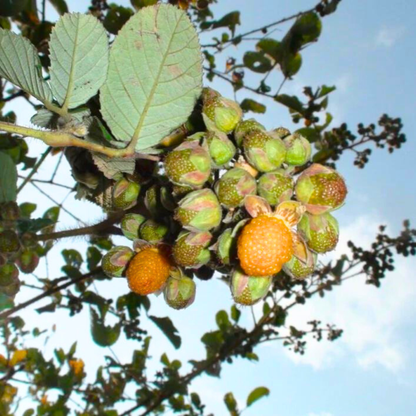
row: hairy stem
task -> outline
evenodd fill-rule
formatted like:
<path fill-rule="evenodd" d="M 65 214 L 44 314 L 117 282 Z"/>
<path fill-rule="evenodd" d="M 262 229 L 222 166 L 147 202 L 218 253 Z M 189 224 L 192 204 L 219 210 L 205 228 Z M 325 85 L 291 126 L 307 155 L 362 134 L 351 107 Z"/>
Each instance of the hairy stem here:
<path fill-rule="evenodd" d="M 88 235 L 113 234 L 121 235 L 121 232 L 119 228 L 112 226 L 116 223 L 121 220 L 125 213 L 124 212 L 120 212 L 101 222 L 91 226 L 83 227 L 75 229 L 55 232 L 51 233 L 37 235 L 37 241 L 42 241 L 55 240 L 64 238 Z"/>
<path fill-rule="evenodd" d="M 70 133 L 63 131 L 46 131 L 15 125 L 14 124 L 0 121 L 0 130 L 26 137 L 31 137 L 42 140 L 46 144 L 52 147 L 80 147 L 92 151 L 100 153 L 112 158 L 115 157 L 126 157 L 134 155 L 134 150 L 128 147 L 124 149 L 115 149 L 85 141 Z"/>

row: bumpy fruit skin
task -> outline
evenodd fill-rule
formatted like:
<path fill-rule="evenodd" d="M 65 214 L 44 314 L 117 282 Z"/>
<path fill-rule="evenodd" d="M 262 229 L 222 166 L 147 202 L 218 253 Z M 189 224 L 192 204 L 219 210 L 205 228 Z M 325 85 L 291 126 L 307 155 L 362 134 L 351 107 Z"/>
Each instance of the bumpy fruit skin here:
<path fill-rule="evenodd" d="M 39 263 L 39 257 L 37 253 L 35 251 L 27 249 L 25 249 L 21 252 L 20 252 L 16 262 L 22 272 L 28 274 L 33 273 L 37 267 Z"/>
<path fill-rule="evenodd" d="M 279 127 L 268 132 L 268 134 L 275 138 L 277 137 L 281 139 L 283 139 L 290 135 L 290 131 L 287 129 L 283 127 Z"/>
<path fill-rule="evenodd" d="M 156 243 L 161 242 L 168 232 L 168 228 L 165 224 L 160 224 L 152 220 L 147 220 L 141 226 L 139 232 L 142 239 L 151 243 Z"/>
<path fill-rule="evenodd" d="M 140 191 L 140 186 L 138 183 L 130 181 L 124 178 L 123 178 L 116 182 L 113 191 L 113 208 L 122 210 L 126 210 L 136 205 L 138 196 Z"/>
<path fill-rule="evenodd" d="M 127 266 L 129 262 L 132 258 L 134 254 L 133 250 L 128 247 L 124 246 L 116 246 L 109 250 L 104 256 L 102 260 L 102 267 L 104 272 L 110 277 L 123 277 Z"/>
<path fill-rule="evenodd" d="M 168 278 L 169 277 L 172 265 L 170 258 L 164 250 L 156 247 L 146 247 L 135 255 L 129 264 L 126 272 L 129 288 L 134 292 L 143 296 L 148 295 L 162 289 Z"/>
<path fill-rule="evenodd" d="M 180 234 L 173 247 L 173 256 L 176 264 L 183 267 L 198 268 L 207 263 L 211 257 L 210 251 L 206 248 L 210 242 L 212 237 L 209 232 L 191 233 L 184 233 Z"/>
<path fill-rule="evenodd" d="M 244 151 L 247 159 L 251 165 L 255 167 L 258 171 L 265 172 L 269 172 L 275 170 L 280 167 L 285 160 L 286 152 L 286 148 L 282 140 L 278 137 L 274 138 L 265 132 L 256 130 L 246 134 L 243 141 Z"/>
<path fill-rule="evenodd" d="M 344 203 L 347 193 L 347 188 L 344 179 L 334 170 L 319 164 L 314 164 L 303 172 L 297 181 L 295 189 L 297 199 L 304 204 L 308 212 L 317 215 L 337 209 Z"/>
<path fill-rule="evenodd" d="M 255 130 L 265 131 L 265 127 L 254 119 L 250 119 L 242 121 L 236 126 L 234 133 L 234 138 L 239 148 L 243 145 L 243 140 L 245 136 L 246 135 L 251 132 Z"/>
<path fill-rule="evenodd" d="M 242 111 L 239 105 L 234 101 L 224 98 L 217 92 L 209 88 L 204 88 L 202 95 L 203 103 L 202 113 L 206 126 L 209 130 L 218 130 L 227 134 L 232 132 L 241 119 L 242 117 Z"/>
<path fill-rule="evenodd" d="M 236 269 L 232 274 L 231 283 L 231 291 L 235 302 L 244 305 L 249 306 L 253 305 L 265 297 L 268 292 L 272 282 L 273 278 L 272 276 L 248 276 L 240 270 Z"/>
<path fill-rule="evenodd" d="M 306 213 L 302 218 L 297 227 L 299 232 L 304 239 L 311 250 L 317 253 L 325 253 L 334 250 L 339 240 L 339 228 L 337 220 L 329 212 L 321 215 L 312 215 Z"/>
<path fill-rule="evenodd" d="M 140 214 L 128 213 L 123 218 L 121 222 L 121 229 L 125 237 L 131 240 L 139 239 L 139 229 L 141 224 L 147 219 Z"/>
<path fill-rule="evenodd" d="M 287 274 L 293 278 L 297 280 L 302 280 L 308 277 L 314 272 L 316 264 L 317 259 L 317 255 L 314 253 L 310 253 L 308 260 L 306 264 L 300 261 L 296 256 L 292 256 L 291 260 L 283 265 L 283 271 Z"/>
<path fill-rule="evenodd" d="M 291 231 L 282 219 L 267 215 L 260 215 L 249 222 L 243 229 L 238 239 L 237 248 L 237 252 L 242 270 L 249 276 L 269 276 L 278 273 L 282 268 L 283 264 L 290 260 L 293 254 L 293 241 Z"/>
<path fill-rule="evenodd" d="M 194 281 L 190 278 L 186 276 L 182 276 L 179 278 L 169 278 L 164 290 L 164 297 L 167 304 L 171 307 L 177 310 L 183 309 L 189 306 L 194 302 L 196 290 L 196 286 Z"/>
<path fill-rule="evenodd" d="M 186 141 L 179 146 L 167 155 L 164 161 L 164 166 L 166 174 L 172 183 L 179 185 L 188 185 L 194 188 L 202 186 L 209 178 L 211 171 L 211 159 L 207 151 L 196 141 Z"/>
<path fill-rule="evenodd" d="M 297 133 L 292 134 L 284 139 L 284 143 L 287 149 L 285 162 L 288 164 L 294 166 L 301 166 L 305 164 L 310 160 L 312 152 L 310 142 L 304 137 Z"/>
<path fill-rule="evenodd" d="M 10 221 L 14 221 L 20 218 L 20 209 L 16 202 L 10 201 L 9 202 L 5 202 L 1 204 L 0 205 L 0 215 L 3 220 Z"/>
<path fill-rule="evenodd" d="M 189 193 L 179 202 L 179 206 L 175 212 L 175 219 L 179 221 L 183 226 L 192 229 L 204 231 L 210 230 L 216 227 L 221 223 L 222 215 L 222 211 L 218 199 L 213 191 L 209 189 L 203 189 Z"/>
<path fill-rule="evenodd" d="M 215 185 L 215 190 L 218 196 L 218 198 L 221 204 L 228 209 L 239 207 L 243 204 L 244 198 L 248 195 L 252 195 L 256 194 L 257 185 L 253 176 L 245 170 L 240 168 L 233 168 L 224 174 Z"/>
<path fill-rule="evenodd" d="M 290 200 L 293 194 L 294 182 L 293 178 L 288 175 L 282 170 L 279 170 L 267 173 L 266 173 L 261 176 L 258 183 L 258 193 L 261 197 L 265 198 L 270 205 L 277 205 L 283 201 Z"/>
<path fill-rule="evenodd" d="M 20 243 L 19 239 L 17 235 L 14 231 L 10 230 L 5 230 L 1 232 L 0 233 L 0 253 L 5 254 L 16 253 L 20 248 Z"/>
<path fill-rule="evenodd" d="M 234 156 L 236 152 L 236 149 L 233 143 L 228 138 L 225 134 L 222 133 L 208 132 L 206 142 L 208 147 L 209 153 L 216 168 L 224 165 L 228 163 Z"/>

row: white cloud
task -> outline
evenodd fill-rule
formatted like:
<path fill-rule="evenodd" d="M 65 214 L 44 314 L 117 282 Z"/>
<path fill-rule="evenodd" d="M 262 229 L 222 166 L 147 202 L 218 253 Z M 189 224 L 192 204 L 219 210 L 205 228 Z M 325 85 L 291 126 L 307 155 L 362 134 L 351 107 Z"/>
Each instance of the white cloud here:
<path fill-rule="evenodd" d="M 346 281 L 340 288 L 336 288 L 322 299 L 312 299 L 305 305 L 294 308 L 289 317 L 289 323 L 302 328 L 310 319 L 317 319 L 324 323 L 335 324 L 344 330 L 343 336 L 333 343 L 326 341 L 317 342 L 311 339 L 305 354 L 301 356 L 288 351 L 288 357 L 296 363 L 311 365 L 315 369 L 326 367 L 340 359 L 351 358 L 365 370 L 378 365 L 392 372 L 398 372 L 405 366 L 408 347 L 401 336 L 400 327 L 414 317 L 416 313 L 414 298 L 416 291 L 416 284 L 413 278 L 413 271 L 416 266 L 416 259 L 396 258 L 396 270 L 388 274 L 380 289 L 365 284 L 364 279 L 360 277 Z M 341 229 L 341 240 L 336 253 L 326 259 L 337 258 L 340 254 L 348 252 L 347 245 L 348 240 L 352 240 L 365 247 L 372 242 L 380 221 L 374 216 L 364 216 L 359 218 L 350 225 Z"/>
<path fill-rule="evenodd" d="M 377 46 L 381 46 L 389 48 L 395 45 L 398 41 L 405 33 L 405 27 L 384 27 L 379 30 L 376 36 L 375 42 Z"/>

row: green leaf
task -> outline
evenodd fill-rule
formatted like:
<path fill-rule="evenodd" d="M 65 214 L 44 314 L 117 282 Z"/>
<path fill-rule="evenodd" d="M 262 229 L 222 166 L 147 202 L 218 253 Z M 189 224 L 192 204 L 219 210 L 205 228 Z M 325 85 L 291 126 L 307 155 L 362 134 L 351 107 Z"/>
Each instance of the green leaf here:
<path fill-rule="evenodd" d="M 298 133 L 302 135 L 304 137 L 311 143 L 313 143 L 319 140 L 320 140 L 321 137 L 319 133 L 316 129 L 310 127 L 308 128 L 303 128 L 296 130 L 296 133 Z"/>
<path fill-rule="evenodd" d="M 280 61 L 281 53 L 281 42 L 277 41 L 277 40 L 269 38 L 263 38 L 257 43 L 256 48 L 260 51 L 261 51 L 265 54 L 271 59 L 275 61 Z"/>
<path fill-rule="evenodd" d="M 295 53 L 299 51 L 302 47 L 311 42 L 316 41 L 320 34 L 322 28 L 322 24 L 318 16 L 315 12 L 310 12 L 305 14 L 304 14 L 298 18 L 285 36 L 282 42 L 283 47 L 289 51 Z"/>
<path fill-rule="evenodd" d="M 54 222 L 54 223 L 58 221 L 60 212 L 60 208 L 56 206 L 57 207 L 52 207 L 45 211 L 44 215 L 43 213 L 43 218 L 46 219 L 48 219 Z"/>
<path fill-rule="evenodd" d="M 223 310 L 220 310 L 216 315 L 216 322 L 221 331 L 226 331 L 231 325 L 227 312 Z"/>
<path fill-rule="evenodd" d="M 9 17 L 14 16 L 20 12 L 25 8 L 27 1 L 28 0 L 2 0 L 0 3 L 0 16 L 7 16 Z"/>
<path fill-rule="evenodd" d="M 237 323 L 239 321 L 241 314 L 240 310 L 234 305 L 232 305 L 231 310 L 231 318 Z"/>
<path fill-rule="evenodd" d="M 114 326 L 106 326 L 95 310 L 91 308 L 90 310 L 91 314 L 91 329 L 92 337 L 95 343 L 101 346 L 105 347 L 113 345 L 118 339 L 120 335 L 121 324 L 119 322 Z"/>
<path fill-rule="evenodd" d="M 169 340 L 174 346 L 175 348 L 179 348 L 181 345 L 181 338 L 178 334 L 178 330 L 175 327 L 170 319 L 171 318 L 166 317 L 160 318 L 161 317 L 150 316 L 149 314 L 149 319 L 153 321 L 166 336 Z"/>
<path fill-rule="evenodd" d="M 68 7 L 65 0 L 49 0 L 49 1 L 58 13 L 61 15 L 68 13 Z"/>
<path fill-rule="evenodd" d="M 17 172 L 16 167 L 11 157 L 3 152 L 0 151 L 0 203 L 2 202 L 15 201 L 17 194 Z"/>
<path fill-rule="evenodd" d="M 20 213 L 21 218 L 25 218 L 30 219 L 31 214 L 36 210 L 37 206 L 36 204 L 27 202 L 19 205 Z"/>
<path fill-rule="evenodd" d="M 134 7 L 138 10 L 141 8 L 154 5 L 159 1 L 157 0 L 130 0 L 131 3 L 133 7 Z"/>
<path fill-rule="evenodd" d="M 263 53 L 259 52 L 247 51 L 243 58 L 243 62 L 245 66 L 254 72 L 261 73 L 265 73 L 269 71 L 273 68 L 272 62 Z"/>
<path fill-rule="evenodd" d="M 291 96 L 284 94 L 282 94 L 277 96 L 273 99 L 278 102 L 284 105 L 289 108 L 292 112 L 296 112 L 302 115 L 304 111 L 303 105 L 299 99 L 295 96 Z"/>
<path fill-rule="evenodd" d="M 82 255 L 77 251 L 73 249 L 66 249 L 62 250 L 62 255 L 64 259 L 66 264 L 74 267 L 78 268 L 82 265 L 83 261 Z"/>
<path fill-rule="evenodd" d="M 9 81 L 38 99 L 43 102 L 48 101 L 52 101 L 52 94 L 48 84 L 42 79 L 42 66 L 36 49 L 30 41 L 23 37 L 7 30 L 0 29 L 0 75 Z"/>
<path fill-rule="evenodd" d="M 220 19 L 216 21 L 210 22 L 210 27 L 213 29 L 224 27 L 228 27 L 230 30 L 233 36 L 234 36 L 236 26 L 241 24 L 240 19 L 240 12 L 238 11 L 233 11 L 224 16 Z"/>
<path fill-rule="evenodd" d="M 0 311 L 10 308 L 14 306 L 14 303 L 13 298 L 10 297 L 0 292 Z"/>
<path fill-rule="evenodd" d="M 92 271 L 92 270 L 96 269 L 102 258 L 102 254 L 101 253 L 96 247 L 92 246 L 89 246 L 87 250 L 87 264 L 88 270 Z"/>
<path fill-rule="evenodd" d="M 267 396 L 270 394 L 270 390 L 268 388 L 264 387 L 258 387 L 251 392 L 247 398 L 247 406 L 251 406 L 254 402 L 260 399 L 265 396 Z"/>
<path fill-rule="evenodd" d="M 202 75 L 202 59 L 197 34 L 186 13 L 170 5 L 162 4 L 142 9 L 131 18 L 119 33 L 111 49 L 109 71 L 107 79 L 101 90 L 100 98 L 102 114 L 116 139 L 127 142 L 137 138 L 136 151 L 149 148 L 157 144 L 174 129 L 187 120 L 201 91 Z"/>
<path fill-rule="evenodd" d="M 336 86 L 333 86 L 329 87 L 325 85 L 323 85 L 320 89 L 320 90 L 319 94 L 317 98 L 321 98 L 327 95 L 336 90 Z"/>
<path fill-rule="evenodd" d="M 241 103 L 240 105 L 243 111 L 246 112 L 251 111 L 255 113 L 262 113 L 262 114 L 266 112 L 266 106 L 252 99 L 244 99 Z"/>
<path fill-rule="evenodd" d="M 103 24 L 107 31 L 113 34 L 117 34 L 119 31 L 130 18 L 134 13 L 132 9 L 121 6 L 119 6 L 112 4 L 104 19 Z"/>
<path fill-rule="evenodd" d="M 225 403 L 227 408 L 230 412 L 232 414 L 236 414 L 237 406 L 237 402 L 232 392 L 228 392 L 230 393 L 226 393 L 224 397 L 224 403 Z"/>
<path fill-rule="evenodd" d="M 106 77 L 108 66 L 108 40 L 106 32 L 101 23 L 94 16 L 76 13 L 63 16 L 56 24 L 51 34 L 51 39 L 49 44 L 51 64 L 50 69 L 51 85 L 54 96 L 59 103 L 67 108 L 74 108 L 85 103 L 90 98 L 95 95 L 104 82 Z"/>
<path fill-rule="evenodd" d="M 37 126 L 44 128 L 52 129 L 56 129 L 58 125 L 58 121 L 59 117 L 57 114 L 50 111 L 44 108 L 40 109 L 33 115 L 31 119 L 31 123 Z"/>

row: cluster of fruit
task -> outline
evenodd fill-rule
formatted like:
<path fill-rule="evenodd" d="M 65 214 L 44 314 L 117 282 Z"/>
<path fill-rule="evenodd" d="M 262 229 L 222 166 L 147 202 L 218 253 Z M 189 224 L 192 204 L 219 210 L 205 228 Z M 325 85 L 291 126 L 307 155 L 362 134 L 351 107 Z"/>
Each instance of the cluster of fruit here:
<path fill-rule="evenodd" d="M 246 305 L 254 304 L 266 295 L 274 278 L 282 270 L 294 279 L 304 279 L 314 272 L 318 254 L 334 250 L 338 240 L 338 223 L 330 213 L 344 203 L 347 191 L 344 180 L 336 171 L 318 164 L 310 164 L 312 146 L 305 138 L 284 128 L 268 131 L 254 119 L 242 120 L 242 111 L 236 102 L 224 98 L 216 91 L 206 88 L 202 95 L 202 114 L 207 130 L 190 136 L 166 154 L 161 171 L 168 185 L 163 194 L 153 198 L 146 194 L 147 206 L 158 199 L 169 214 L 150 219 L 135 213 L 127 213 L 121 223 L 124 236 L 134 241 L 133 247 L 114 247 L 103 259 L 102 267 L 109 276 L 126 276 L 131 290 L 141 295 L 163 291 L 166 302 L 177 310 L 192 304 L 195 294 L 195 285 L 192 277 L 201 268 L 229 276 L 232 295 L 236 302 Z M 122 179 L 115 187 L 115 200 L 129 207 L 135 204 L 140 190 L 135 183 Z"/>
<path fill-rule="evenodd" d="M 22 215 L 19 206 L 14 202 L 8 202 L 0 204 L 0 292 L 8 297 L 13 298 L 20 289 L 19 270 L 24 273 L 32 273 L 36 268 L 39 262 L 39 256 L 36 249 L 41 248 L 38 244 L 33 234 L 19 232 L 17 224 L 18 221 L 22 222 Z"/>

